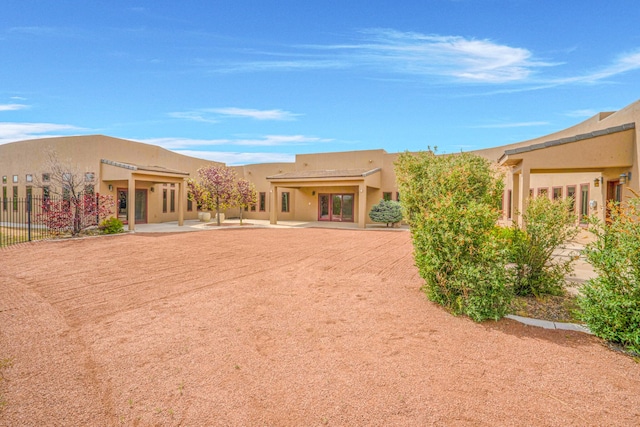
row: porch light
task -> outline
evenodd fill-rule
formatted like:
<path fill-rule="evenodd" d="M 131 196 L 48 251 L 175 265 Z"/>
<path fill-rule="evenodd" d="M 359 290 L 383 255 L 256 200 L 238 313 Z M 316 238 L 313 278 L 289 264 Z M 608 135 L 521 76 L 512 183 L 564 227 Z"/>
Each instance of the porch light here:
<path fill-rule="evenodd" d="M 599 187 L 600 185 L 603 181 L 603 177 L 598 177 L 594 179 L 594 187 Z"/>
<path fill-rule="evenodd" d="M 619 176 L 619 183 L 622 184 L 626 184 L 631 178 L 631 172 L 627 172 L 625 175 L 624 173 Z"/>
<path fill-rule="evenodd" d="M 108 189 L 110 192 L 113 191 L 113 187 L 110 183 L 108 186 Z"/>

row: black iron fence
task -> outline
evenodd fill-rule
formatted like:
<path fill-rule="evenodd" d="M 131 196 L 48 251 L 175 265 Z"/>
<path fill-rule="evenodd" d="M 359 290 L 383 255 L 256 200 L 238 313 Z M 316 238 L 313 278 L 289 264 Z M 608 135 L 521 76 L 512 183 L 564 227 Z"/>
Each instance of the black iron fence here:
<path fill-rule="evenodd" d="M 98 204 L 98 194 L 82 196 L 80 203 L 73 207 L 69 200 L 47 197 L 29 196 L 25 198 L 0 199 L 0 247 L 25 242 L 48 239 L 71 233 L 80 225 L 83 229 L 98 225 L 100 221 L 99 210 L 91 207 Z"/>

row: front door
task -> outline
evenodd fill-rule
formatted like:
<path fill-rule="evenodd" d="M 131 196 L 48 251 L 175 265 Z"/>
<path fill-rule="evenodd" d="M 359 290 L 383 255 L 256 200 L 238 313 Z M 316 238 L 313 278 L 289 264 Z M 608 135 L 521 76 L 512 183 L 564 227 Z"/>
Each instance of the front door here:
<path fill-rule="evenodd" d="M 143 224 L 147 222 L 147 189 L 135 189 L 135 200 L 134 204 L 135 212 L 135 224 Z M 128 223 L 128 189 L 119 188 L 117 191 L 117 216 L 124 224 Z"/>
<path fill-rule="evenodd" d="M 325 221 L 348 222 L 353 222 L 354 218 L 354 194 L 319 194 L 319 204 L 318 221 Z"/>

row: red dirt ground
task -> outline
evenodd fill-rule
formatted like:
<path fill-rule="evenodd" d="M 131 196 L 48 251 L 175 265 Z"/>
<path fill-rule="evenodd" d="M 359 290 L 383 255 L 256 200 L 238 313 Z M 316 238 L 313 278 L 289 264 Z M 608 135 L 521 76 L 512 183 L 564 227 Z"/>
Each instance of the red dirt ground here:
<path fill-rule="evenodd" d="M 313 229 L 230 229 L 180 234 L 139 234 L 26 244 L 0 251 L 0 360 L 9 359 L 13 365 L 2 369 L 0 424 L 8 426 L 150 426 L 366 426 L 637 425 L 640 420 L 640 366 L 633 358 L 608 350 L 597 338 L 576 332 L 542 330 L 507 320 L 477 324 L 464 317 L 455 317 L 428 301 L 420 290 L 421 281 L 413 264 L 410 237 L 408 232 Z"/>

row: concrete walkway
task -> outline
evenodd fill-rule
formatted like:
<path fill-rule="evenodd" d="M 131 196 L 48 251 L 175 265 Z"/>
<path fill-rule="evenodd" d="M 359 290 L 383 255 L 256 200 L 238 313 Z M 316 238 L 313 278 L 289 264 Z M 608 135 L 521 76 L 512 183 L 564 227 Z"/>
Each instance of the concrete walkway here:
<path fill-rule="evenodd" d="M 389 228 L 382 224 L 367 224 L 365 229 L 359 228 L 357 223 L 349 222 L 307 221 L 280 221 L 276 224 L 270 224 L 269 220 L 245 219 L 241 226 L 239 219 L 224 219 L 226 220 L 219 227 L 214 220 L 206 223 L 195 220 L 185 220 L 183 226 L 179 226 L 176 221 L 162 223 L 144 224 L 136 224 L 136 228 L 135 232 L 144 233 L 163 233 L 184 232 L 207 231 L 221 230 L 233 228 L 328 228 L 337 229 L 370 230 L 408 231 L 408 226 L 405 225 L 397 227 Z"/>

